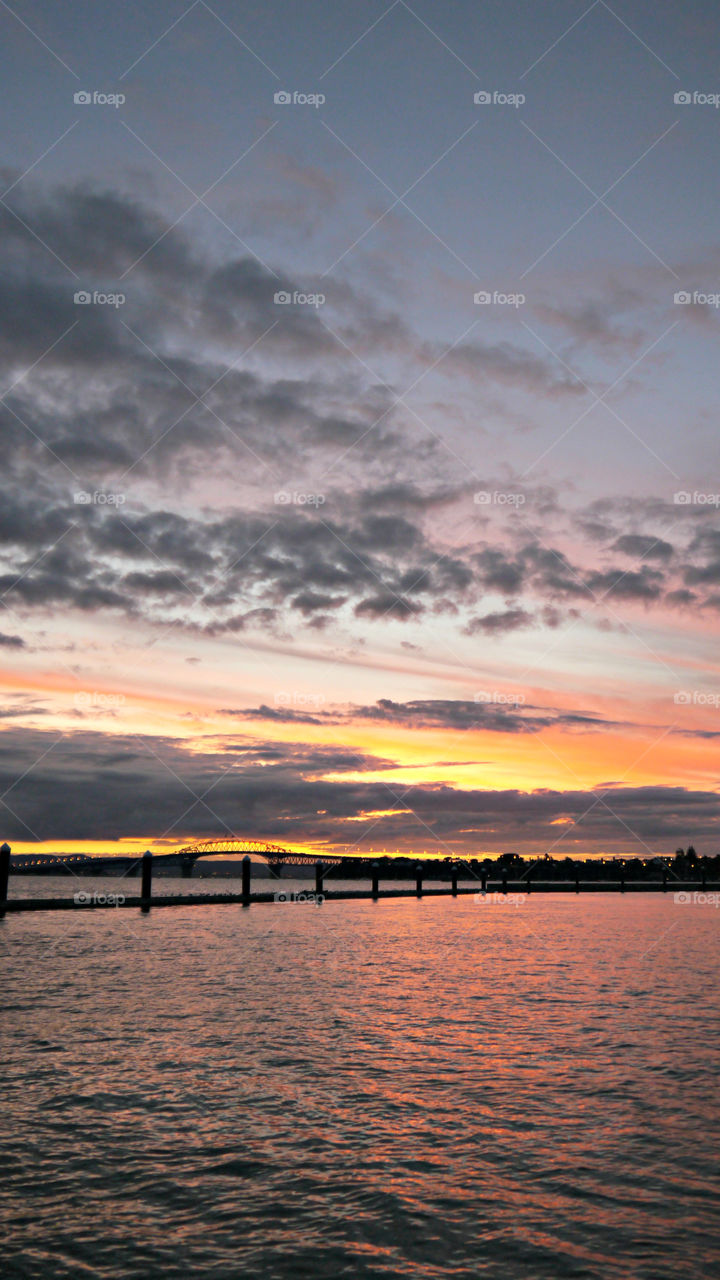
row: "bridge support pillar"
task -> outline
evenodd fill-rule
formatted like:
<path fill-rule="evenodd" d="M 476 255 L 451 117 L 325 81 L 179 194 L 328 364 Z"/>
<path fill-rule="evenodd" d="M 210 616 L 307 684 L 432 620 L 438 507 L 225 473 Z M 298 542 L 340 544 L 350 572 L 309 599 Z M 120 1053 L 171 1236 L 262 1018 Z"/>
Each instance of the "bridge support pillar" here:
<path fill-rule="evenodd" d="M 192 878 L 193 870 L 193 863 L 190 859 L 182 862 L 181 867 L 181 874 L 182 878 Z"/>
<path fill-rule="evenodd" d="M 250 902 L 251 882 L 251 859 L 249 855 L 244 855 L 242 862 L 242 895 L 243 905 L 247 906 Z"/>

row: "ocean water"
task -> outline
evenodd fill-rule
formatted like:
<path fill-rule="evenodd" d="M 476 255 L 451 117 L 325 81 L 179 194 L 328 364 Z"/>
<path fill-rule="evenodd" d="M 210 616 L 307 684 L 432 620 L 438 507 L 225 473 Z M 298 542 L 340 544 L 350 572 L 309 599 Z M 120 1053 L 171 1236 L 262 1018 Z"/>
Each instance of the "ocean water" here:
<path fill-rule="evenodd" d="M 4 1275 L 15 1280 L 210 1278 L 427 1278 L 687 1280 L 718 1275 L 718 994 L 720 909 L 651 894 L 535 895 L 520 902 L 458 898 L 233 906 L 11 915 L 0 924 L 4 989 L 0 1205 Z"/>

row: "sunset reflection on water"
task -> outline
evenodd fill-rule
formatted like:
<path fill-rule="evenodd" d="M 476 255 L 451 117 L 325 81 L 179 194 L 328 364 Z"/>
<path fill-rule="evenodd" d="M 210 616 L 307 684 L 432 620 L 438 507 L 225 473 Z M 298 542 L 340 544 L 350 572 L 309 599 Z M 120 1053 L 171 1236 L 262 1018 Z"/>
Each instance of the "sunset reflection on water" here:
<path fill-rule="evenodd" d="M 9 1275 L 52 1276 L 355 1277 L 615 1277 L 630 1280 L 714 1276 L 713 1219 L 717 1209 L 714 1093 L 719 1045 L 714 983 L 718 960 L 718 912 L 654 895 L 536 896 L 516 908 L 457 899 L 174 909 L 7 917 L 0 932 L 9 996 L 6 1018 L 8 1122 L 0 1139 L 5 1174 L 0 1195 L 10 1230 Z"/>

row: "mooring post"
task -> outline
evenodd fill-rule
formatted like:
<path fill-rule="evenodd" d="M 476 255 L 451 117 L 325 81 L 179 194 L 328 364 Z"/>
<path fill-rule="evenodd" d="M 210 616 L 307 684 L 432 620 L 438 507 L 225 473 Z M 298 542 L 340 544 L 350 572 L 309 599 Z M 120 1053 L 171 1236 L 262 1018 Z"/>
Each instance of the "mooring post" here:
<path fill-rule="evenodd" d="M 575 878 L 575 890 L 576 894 L 579 894 L 580 890 L 580 885 L 579 878 L 577 875 Z"/>
<path fill-rule="evenodd" d="M 374 900 L 377 900 L 379 893 L 379 867 L 377 862 L 372 863 L 372 896 Z"/>
<path fill-rule="evenodd" d="M 8 885 L 10 866 L 11 847 L 5 842 L 0 849 L 0 916 L 4 916 L 8 893 Z"/>
<path fill-rule="evenodd" d="M 416 893 L 418 897 L 422 896 L 423 866 L 418 863 L 416 867 Z"/>
<path fill-rule="evenodd" d="M 488 874 L 486 870 L 483 870 L 481 874 L 481 888 L 483 893 L 486 893 L 487 889 Z"/>
<path fill-rule="evenodd" d="M 662 887 L 664 893 L 667 892 L 667 871 L 663 871 L 663 883 Z"/>
<path fill-rule="evenodd" d="M 318 860 L 315 867 L 315 892 L 317 896 L 323 896 L 323 866 L 322 861 Z"/>
<path fill-rule="evenodd" d="M 503 872 L 502 879 L 502 890 L 503 894 L 507 895 L 507 874 Z"/>
<path fill-rule="evenodd" d="M 141 910 L 145 912 L 149 911 L 151 903 L 152 889 L 152 854 L 150 850 L 146 850 L 142 859 L 141 903 Z"/>
<path fill-rule="evenodd" d="M 458 879 L 458 868 L 456 864 L 453 864 L 451 871 L 451 881 L 452 895 L 457 897 Z"/>
<path fill-rule="evenodd" d="M 624 875 L 621 876 L 620 885 L 620 892 L 623 893 L 625 892 L 625 880 Z"/>
<path fill-rule="evenodd" d="M 249 855 L 244 855 L 242 862 L 242 895 L 243 905 L 249 905 L 250 900 L 251 882 L 251 859 Z"/>
<path fill-rule="evenodd" d="M 706 888 L 706 870 L 703 866 L 702 875 L 702 889 L 705 890 Z"/>

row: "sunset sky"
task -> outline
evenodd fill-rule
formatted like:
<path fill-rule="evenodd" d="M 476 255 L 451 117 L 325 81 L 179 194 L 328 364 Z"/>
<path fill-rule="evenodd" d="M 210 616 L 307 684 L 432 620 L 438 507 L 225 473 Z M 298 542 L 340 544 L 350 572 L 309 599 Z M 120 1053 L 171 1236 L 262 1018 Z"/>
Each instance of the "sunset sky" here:
<path fill-rule="evenodd" d="M 0 37 L 4 46 L 0 378 L 1 669 L 0 834 L 17 851 L 170 850 L 196 837 L 249 836 L 301 847 L 442 854 L 659 854 L 690 842 L 709 855 L 718 847 L 720 532 L 718 434 L 720 38 L 711 0 L 531 4 L 508 0 L 350 0 L 76 3 L 0 1 Z"/>

